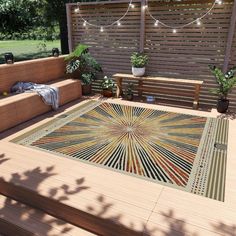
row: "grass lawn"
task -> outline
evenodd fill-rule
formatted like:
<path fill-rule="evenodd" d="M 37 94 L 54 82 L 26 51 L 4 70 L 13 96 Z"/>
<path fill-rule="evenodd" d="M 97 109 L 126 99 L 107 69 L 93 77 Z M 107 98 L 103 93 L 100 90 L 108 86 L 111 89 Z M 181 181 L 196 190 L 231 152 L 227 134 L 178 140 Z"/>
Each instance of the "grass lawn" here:
<path fill-rule="evenodd" d="M 14 54 L 15 60 L 15 61 L 19 61 L 32 59 L 37 58 L 47 57 L 51 55 L 51 49 L 55 47 L 60 48 L 60 42 L 59 40 L 53 41 L 46 41 L 46 42 L 38 40 L 10 40 L 8 41 L 0 41 L 0 64 L 5 63 L 4 54 L 4 53 L 8 52 L 12 52 Z"/>

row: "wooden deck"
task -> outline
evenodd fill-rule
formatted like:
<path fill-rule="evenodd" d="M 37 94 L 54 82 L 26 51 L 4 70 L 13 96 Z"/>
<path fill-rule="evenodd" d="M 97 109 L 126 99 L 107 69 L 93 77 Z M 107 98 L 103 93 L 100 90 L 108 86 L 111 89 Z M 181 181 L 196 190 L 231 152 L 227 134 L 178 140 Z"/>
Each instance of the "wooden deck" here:
<path fill-rule="evenodd" d="M 8 141 L 13 138 L 56 117 L 60 114 L 60 110 L 57 114 L 51 113 L 36 119 L 1 135 L 0 148 L 0 192 L 10 197 L 44 211 L 45 217 L 39 217 L 45 224 L 38 224 L 34 229 L 40 233 L 46 223 L 50 226 L 50 220 L 46 213 L 59 218 L 67 222 L 60 225 L 60 232 L 64 232 L 63 227 L 67 234 L 57 234 L 54 226 L 44 229 L 44 235 L 76 235 L 66 231 L 68 223 L 78 226 L 98 235 L 112 236 L 141 235 L 159 236 L 182 235 L 206 236 L 221 235 L 231 236 L 236 235 L 236 161 L 235 157 L 236 149 L 235 143 L 236 135 L 236 120 L 230 119 L 228 158 L 227 166 L 226 189 L 225 202 L 221 202 L 174 189 L 133 177 L 65 158 L 14 144 Z M 170 111 L 207 116 L 217 116 L 216 111 L 211 113 L 177 108 L 165 107 L 140 103 L 140 106 L 149 107 L 155 106 Z M 31 216 L 31 211 L 23 208 L 15 215 L 15 220 L 25 224 L 30 224 Z M 0 218 L 4 217 L 11 208 L 1 200 L 0 211 Z M 61 108 L 62 113 L 68 111 L 84 103 L 79 102 L 73 106 Z M 118 103 L 125 103 L 117 98 L 111 101 Z M 137 105 L 137 103 L 125 102 L 130 104 Z"/>

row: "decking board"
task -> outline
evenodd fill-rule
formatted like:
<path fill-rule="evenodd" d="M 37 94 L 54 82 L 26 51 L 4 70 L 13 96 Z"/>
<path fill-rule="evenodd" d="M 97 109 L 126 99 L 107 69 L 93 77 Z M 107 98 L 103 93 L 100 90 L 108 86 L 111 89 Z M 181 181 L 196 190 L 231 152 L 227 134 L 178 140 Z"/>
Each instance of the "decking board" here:
<path fill-rule="evenodd" d="M 108 236 L 112 229 L 121 229 L 114 234 L 123 232 L 122 234 L 133 232 L 133 235 L 141 235 L 143 232 L 152 236 L 158 235 L 167 235 L 171 232 L 175 235 L 194 235 L 195 232 L 197 236 L 225 235 L 226 228 L 234 236 L 236 223 L 236 176 L 235 172 L 236 162 L 234 155 L 236 148 L 234 144 L 236 137 L 236 120 L 230 120 L 229 141 L 226 184 L 225 202 L 220 202 L 160 185 L 112 171 L 90 165 L 36 150 L 17 145 L 8 141 L 27 131 L 52 119 L 53 118 L 48 118 L 0 141 L 0 175 L 8 182 L 22 186 L 24 188 L 30 189 L 44 197 L 57 200 L 61 196 L 67 196 L 69 199 L 61 199 L 61 203 L 73 208 L 81 212 L 81 218 L 84 211 L 84 219 L 88 219 L 87 214 L 92 215 L 97 218 L 96 225 L 88 223 L 87 227 L 93 227 L 94 232 L 107 228 L 103 233 Z M 168 107 L 156 106 L 163 109 L 182 113 L 209 116 L 217 116 L 216 112 L 209 113 Z M 125 102 L 114 98 L 112 102 L 123 103 Z M 140 106 L 151 107 L 156 105 L 144 104 L 140 104 Z M 65 112 L 79 105 L 79 104 L 65 110 Z M 55 175 L 49 176 L 45 173 L 55 173 Z M 81 188 L 79 192 L 74 191 L 77 187 Z M 137 105 L 137 103 L 130 103 L 130 105 Z M 42 172 L 41 173 L 35 168 L 39 168 Z"/>

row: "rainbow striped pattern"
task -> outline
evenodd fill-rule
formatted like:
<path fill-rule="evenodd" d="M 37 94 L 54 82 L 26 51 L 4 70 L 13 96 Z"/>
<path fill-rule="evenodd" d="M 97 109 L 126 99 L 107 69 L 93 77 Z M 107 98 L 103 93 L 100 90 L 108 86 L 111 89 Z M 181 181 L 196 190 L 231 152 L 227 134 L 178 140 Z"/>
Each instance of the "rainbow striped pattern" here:
<path fill-rule="evenodd" d="M 132 175 L 190 192 L 222 201 L 224 200 L 224 191 L 225 179 L 227 138 L 228 122 L 225 120 L 187 115 L 151 109 L 108 103 L 103 103 L 99 104 L 95 104 L 87 110 L 78 115 L 75 111 L 70 114 L 59 117 L 56 122 L 47 126 L 17 140 L 17 143 L 28 146 L 44 150 L 75 159 Z"/>

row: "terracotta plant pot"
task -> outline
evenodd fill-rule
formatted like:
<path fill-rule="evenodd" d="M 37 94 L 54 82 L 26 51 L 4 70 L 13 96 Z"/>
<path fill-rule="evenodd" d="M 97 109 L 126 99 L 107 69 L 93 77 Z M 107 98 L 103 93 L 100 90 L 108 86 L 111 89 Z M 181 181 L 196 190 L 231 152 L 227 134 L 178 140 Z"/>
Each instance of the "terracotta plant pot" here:
<path fill-rule="evenodd" d="M 228 110 L 229 104 L 229 100 L 227 99 L 219 99 L 217 103 L 217 111 L 220 113 L 224 113 Z"/>
<path fill-rule="evenodd" d="M 82 85 L 82 93 L 83 95 L 87 95 L 91 94 L 92 90 L 92 88 L 91 84 L 85 84 L 87 85 Z"/>
<path fill-rule="evenodd" d="M 113 96 L 113 92 L 110 90 L 109 90 L 106 89 L 102 91 L 103 96 L 106 97 L 112 97 Z"/>
<path fill-rule="evenodd" d="M 139 77 L 143 76 L 145 73 L 145 67 L 141 68 L 138 68 L 132 67 L 132 73 L 134 76 Z"/>

